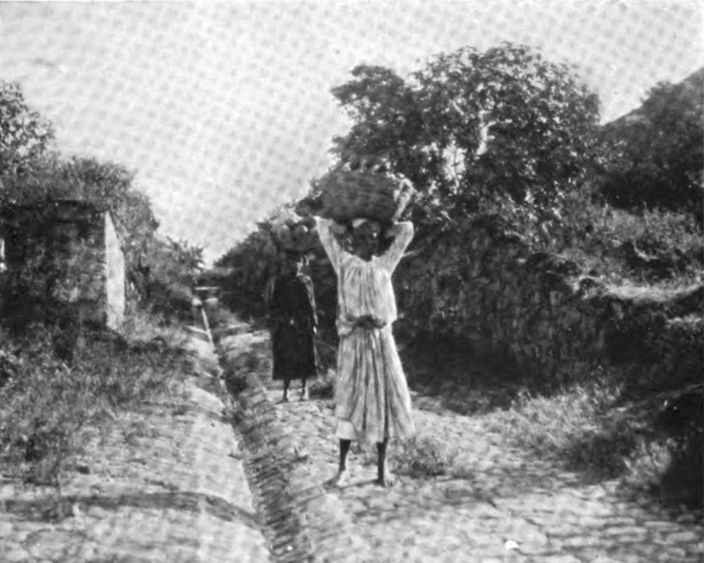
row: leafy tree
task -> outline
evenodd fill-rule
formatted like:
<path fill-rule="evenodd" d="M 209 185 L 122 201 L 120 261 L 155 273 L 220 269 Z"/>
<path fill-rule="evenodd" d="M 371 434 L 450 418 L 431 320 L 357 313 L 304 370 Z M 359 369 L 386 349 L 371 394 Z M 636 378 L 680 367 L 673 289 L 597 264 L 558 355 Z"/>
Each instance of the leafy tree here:
<path fill-rule="evenodd" d="M 600 190 L 609 202 L 616 206 L 632 210 L 659 207 L 671 210 L 681 210 L 694 214 L 701 224 L 704 211 L 704 144 L 704 68 L 678 84 L 661 83 L 652 88 L 642 106 L 635 111 L 605 126 L 602 135 L 605 160 L 605 179 Z"/>
<path fill-rule="evenodd" d="M 416 226 L 415 251 L 431 248 L 416 260 L 410 259 L 398 274 L 400 281 L 408 271 L 431 271 L 398 293 L 401 300 L 412 291 L 421 299 L 433 297 L 437 275 L 458 279 L 463 230 L 469 210 L 498 210 L 525 224 L 527 233 L 550 220 L 555 226 L 560 222 L 559 209 L 563 195 L 578 190 L 585 176 L 591 171 L 598 114 L 598 101 L 567 66 L 550 63 L 526 47 L 506 44 L 481 52 L 469 47 L 436 56 L 429 64 L 405 80 L 389 68 L 361 65 L 352 70 L 352 79 L 331 91 L 354 122 L 346 135 L 333 139 L 333 150 L 341 163 L 352 168 L 374 166 L 409 178 L 419 191 L 417 203 L 409 208 Z M 262 295 L 274 256 L 268 246 L 270 226 L 266 222 L 219 261 L 220 266 L 232 268 L 231 282 L 239 306 L 263 309 Z M 321 316 L 333 320 L 335 312 L 335 277 L 321 252 L 311 266 Z M 310 193 L 295 206 L 299 215 L 314 213 L 321 190 L 320 180 L 312 180 Z M 438 240 L 451 241 L 453 259 L 435 269 L 437 260 L 429 259 Z M 426 325 L 428 316 L 416 302 L 409 302 L 409 316 Z"/>
<path fill-rule="evenodd" d="M 43 153 L 54 138 L 54 132 L 51 123 L 30 107 L 26 102 L 20 85 L 12 82 L 0 81 L 0 174 L 16 171 L 20 167 Z"/>
<path fill-rule="evenodd" d="M 416 182 L 431 180 L 423 172 L 425 158 L 417 146 L 421 141 L 424 125 L 416 91 L 391 70 L 383 67 L 361 65 L 352 70 L 353 80 L 332 90 L 333 94 L 348 112 L 354 123 L 348 134 L 334 139 L 334 150 L 343 162 L 349 162 L 356 166 L 366 161 L 374 165 L 383 160 L 398 171 L 404 172 Z"/>
<path fill-rule="evenodd" d="M 468 46 L 450 54 L 439 54 L 407 83 L 387 68 L 362 66 L 352 70 L 353 80 L 333 90 L 333 94 L 354 120 L 354 125 L 347 135 L 335 139 L 335 151 L 343 161 L 368 160 L 385 163 L 394 171 L 408 176 L 423 193 L 426 200 L 460 216 L 479 198 L 485 202 L 511 198 L 515 203 L 534 202 L 538 207 L 553 206 L 561 195 L 578 187 L 591 166 L 598 113 L 598 98 L 584 86 L 567 66 L 550 63 L 528 47 L 503 44 L 482 53 Z"/>

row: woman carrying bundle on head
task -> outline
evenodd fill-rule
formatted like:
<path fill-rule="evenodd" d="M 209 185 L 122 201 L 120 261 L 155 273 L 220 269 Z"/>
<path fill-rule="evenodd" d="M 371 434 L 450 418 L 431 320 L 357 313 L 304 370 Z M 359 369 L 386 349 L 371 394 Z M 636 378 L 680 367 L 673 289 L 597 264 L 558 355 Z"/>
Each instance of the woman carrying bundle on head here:
<path fill-rule="evenodd" d="M 409 391 L 392 332 L 392 325 L 397 316 L 395 297 L 391 281 L 391 277 L 413 235 L 413 227 L 411 222 L 394 223 L 383 233 L 380 222 L 360 218 L 352 221 L 351 252 L 345 251 L 334 233 L 336 222 L 316 217 L 319 237 L 336 273 L 338 282 L 338 312 L 337 327 L 340 340 L 337 363 L 337 378 L 335 388 L 337 427 L 336 434 L 339 440 L 339 470 L 334 482 L 343 485 L 347 477 L 347 456 L 352 439 L 376 444 L 378 453 L 377 482 L 384 487 L 390 484 L 386 459 L 387 444 L 390 438 L 406 438 L 414 432 Z M 382 234 L 388 235 L 393 240 L 387 250 L 380 252 Z"/>
<path fill-rule="evenodd" d="M 280 275 L 274 281 L 270 302 L 269 318 L 272 337 L 273 359 L 273 380 L 283 380 L 283 402 L 289 401 L 288 393 L 291 380 L 301 379 L 301 400 L 308 400 L 307 380 L 317 378 L 317 358 L 314 337 L 317 330 L 317 318 L 312 280 L 302 272 L 306 258 L 302 252 L 287 248 Z"/>

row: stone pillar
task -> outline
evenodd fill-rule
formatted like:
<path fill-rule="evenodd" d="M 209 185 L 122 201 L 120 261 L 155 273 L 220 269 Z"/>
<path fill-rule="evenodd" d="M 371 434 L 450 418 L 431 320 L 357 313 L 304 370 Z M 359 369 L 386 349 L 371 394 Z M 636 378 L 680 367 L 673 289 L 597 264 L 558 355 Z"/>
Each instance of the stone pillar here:
<path fill-rule="evenodd" d="M 104 231 L 106 292 L 106 324 L 108 328 L 117 329 L 124 321 L 126 304 L 125 287 L 125 260 L 115 228 L 109 213 L 104 213 L 105 230 Z"/>

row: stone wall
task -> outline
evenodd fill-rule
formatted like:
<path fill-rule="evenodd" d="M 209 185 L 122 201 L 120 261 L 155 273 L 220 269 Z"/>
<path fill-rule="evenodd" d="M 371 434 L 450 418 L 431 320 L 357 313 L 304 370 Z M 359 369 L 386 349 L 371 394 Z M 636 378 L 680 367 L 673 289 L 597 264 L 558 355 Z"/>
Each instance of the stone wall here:
<path fill-rule="evenodd" d="M 3 210 L 0 225 L 0 236 L 5 240 L 6 248 L 7 271 L 4 275 L 4 299 L 3 314 L 21 321 L 41 320 L 63 315 L 116 328 L 124 314 L 124 258 L 109 213 L 82 202 L 52 202 L 41 206 L 19 206 Z"/>
<path fill-rule="evenodd" d="M 396 275 L 400 310 L 399 331 L 409 336 L 445 336 L 486 343 L 494 350 L 515 360 L 536 378 L 551 383 L 564 383 L 592 378 L 600 372 L 623 378 L 627 384 L 667 387 L 686 381 L 700 381 L 702 374 L 702 343 L 704 339 L 704 286 L 668 292 L 645 288 L 610 286 L 575 262 L 552 254 L 532 252 L 519 234 L 514 232 L 497 216 L 477 218 L 465 233 L 439 236 L 405 260 Z"/>

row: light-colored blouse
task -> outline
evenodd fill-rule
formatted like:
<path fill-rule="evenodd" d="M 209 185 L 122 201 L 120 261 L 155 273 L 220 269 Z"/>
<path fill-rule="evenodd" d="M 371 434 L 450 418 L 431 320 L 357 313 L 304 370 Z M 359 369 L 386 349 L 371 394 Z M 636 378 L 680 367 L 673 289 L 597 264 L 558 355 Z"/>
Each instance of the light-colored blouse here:
<path fill-rule="evenodd" d="M 396 302 L 391 277 L 413 237 L 414 232 L 412 223 L 406 222 L 398 223 L 398 230 L 395 238 L 387 251 L 380 256 L 374 256 L 368 261 L 344 250 L 331 231 L 332 221 L 316 217 L 318 233 L 322 244 L 330 260 L 338 278 L 338 333 L 342 336 L 349 334 L 354 328 L 354 320 L 365 315 L 372 315 L 385 321 L 388 327 L 397 319 Z"/>

